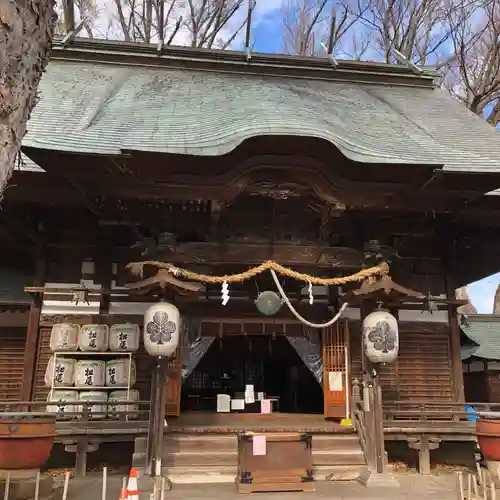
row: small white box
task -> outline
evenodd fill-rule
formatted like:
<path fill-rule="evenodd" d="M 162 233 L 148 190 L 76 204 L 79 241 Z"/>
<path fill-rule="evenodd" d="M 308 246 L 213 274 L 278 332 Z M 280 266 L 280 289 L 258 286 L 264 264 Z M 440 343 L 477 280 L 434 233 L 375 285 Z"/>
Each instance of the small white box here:
<path fill-rule="evenodd" d="M 231 402 L 231 410 L 244 410 L 245 408 L 245 400 L 243 399 L 232 399 Z"/>
<path fill-rule="evenodd" d="M 217 412 L 230 412 L 231 404 L 231 399 L 229 395 L 225 394 L 218 394 L 217 397 Z"/>

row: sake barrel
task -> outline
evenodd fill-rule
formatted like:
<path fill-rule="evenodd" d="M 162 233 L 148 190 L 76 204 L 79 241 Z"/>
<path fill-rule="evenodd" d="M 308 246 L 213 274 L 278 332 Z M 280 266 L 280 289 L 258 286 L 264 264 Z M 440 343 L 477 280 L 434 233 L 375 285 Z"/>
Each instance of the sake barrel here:
<path fill-rule="evenodd" d="M 106 351 L 108 348 L 108 326 L 99 324 L 89 324 L 81 327 L 78 338 L 78 345 L 81 351 Z"/>
<path fill-rule="evenodd" d="M 53 325 L 51 330 L 50 343 L 50 347 L 51 351 L 76 351 L 78 347 L 78 337 L 80 328 L 78 324 L 61 323 Z"/>
<path fill-rule="evenodd" d="M 103 387 L 105 384 L 105 373 L 106 365 L 104 361 L 100 360 L 80 360 L 76 362 L 74 381 L 76 387 Z"/>
<path fill-rule="evenodd" d="M 73 390 L 55 390 L 50 392 L 47 398 L 47 402 L 56 402 L 77 401 L 79 398 L 78 392 Z M 46 411 L 50 413 L 58 413 L 60 419 L 68 419 L 75 418 L 75 415 L 64 415 L 64 413 L 75 413 L 77 410 L 77 405 L 75 404 L 67 405 L 54 404 L 46 406 Z"/>
<path fill-rule="evenodd" d="M 139 346 L 140 330 L 138 324 L 130 324 L 115 324 L 111 326 L 109 333 L 109 348 L 111 351 L 122 352 L 134 352 L 138 350 Z"/>
<path fill-rule="evenodd" d="M 118 358 L 112 359 L 106 362 L 106 386 L 113 387 L 128 387 L 128 378 L 129 358 L 122 357 L 124 358 Z M 136 368 L 135 361 L 131 360 L 131 367 L 130 386 L 134 385 L 136 381 Z"/>
<path fill-rule="evenodd" d="M 128 414 L 129 419 L 138 419 L 139 404 L 119 404 L 119 402 L 124 401 L 139 401 L 139 390 L 119 390 L 110 392 L 108 401 L 114 403 L 107 406 L 110 412 L 109 415 L 112 418 L 119 418 L 119 415 L 115 414 L 118 412 L 123 412 L 127 411 L 135 413 Z"/>
<path fill-rule="evenodd" d="M 47 365 L 44 381 L 47 387 L 68 387 L 73 385 L 75 365 L 75 359 L 59 356 L 51 356 Z"/>
<path fill-rule="evenodd" d="M 92 401 L 97 402 L 88 406 L 89 412 L 90 413 L 89 418 L 92 419 L 103 419 L 106 417 L 107 407 L 106 403 L 108 398 L 106 391 L 82 391 L 79 395 L 79 401 Z M 78 411 L 83 412 L 83 405 L 78 407 Z M 101 400 L 103 404 L 100 404 Z"/>

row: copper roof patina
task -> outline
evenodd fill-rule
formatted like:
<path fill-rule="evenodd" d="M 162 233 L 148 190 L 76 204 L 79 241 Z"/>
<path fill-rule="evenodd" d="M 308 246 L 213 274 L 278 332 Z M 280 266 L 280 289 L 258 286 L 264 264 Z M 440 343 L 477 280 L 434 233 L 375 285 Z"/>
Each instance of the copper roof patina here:
<path fill-rule="evenodd" d="M 434 165 L 447 171 L 500 173 L 500 136 L 493 128 L 433 84 L 433 73 L 426 70 L 419 73 L 403 66 L 342 61 L 336 69 L 325 59 L 255 55 L 247 62 L 242 53 L 208 51 L 173 48 L 160 53 L 150 46 L 77 40 L 67 47 L 55 44 L 52 61 L 40 84 L 40 101 L 33 112 L 23 146 L 66 152 L 117 155 L 127 151 L 141 151 L 209 156 L 225 154 L 233 150 L 246 139 L 261 135 L 308 136 L 328 140 L 351 160 L 368 163 L 404 163 Z"/>
<path fill-rule="evenodd" d="M 462 359 L 466 359 L 472 356 L 479 358 L 494 360 L 500 360 L 500 315 L 492 315 L 478 314 L 476 315 L 466 315 L 462 316 L 460 326 L 463 333 L 465 334 L 467 342 L 463 343 L 462 348 Z"/>

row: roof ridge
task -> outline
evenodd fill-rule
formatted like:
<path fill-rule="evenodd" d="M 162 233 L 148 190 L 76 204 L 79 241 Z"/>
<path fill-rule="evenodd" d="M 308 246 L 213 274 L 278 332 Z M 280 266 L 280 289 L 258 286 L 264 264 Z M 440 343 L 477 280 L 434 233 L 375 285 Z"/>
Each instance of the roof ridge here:
<path fill-rule="evenodd" d="M 225 72 L 297 78 L 340 80 L 431 87 L 435 87 L 436 70 L 423 66 L 421 73 L 417 73 L 409 67 L 399 64 L 339 59 L 335 68 L 327 57 L 305 57 L 281 54 L 252 53 L 252 58 L 247 61 L 245 52 L 176 46 L 168 46 L 159 51 L 156 44 L 77 38 L 70 42 L 64 42 L 61 37 L 55 37 L 53 44 L 52 59 L 98 62 L 119 65 L 125 64 Z"/>

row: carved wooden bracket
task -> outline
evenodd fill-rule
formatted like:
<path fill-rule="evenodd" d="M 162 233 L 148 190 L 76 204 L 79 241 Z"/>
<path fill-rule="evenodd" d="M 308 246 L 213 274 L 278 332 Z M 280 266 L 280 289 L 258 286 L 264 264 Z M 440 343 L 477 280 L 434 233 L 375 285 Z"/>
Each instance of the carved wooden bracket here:
<path fill-rule="evenodd" d="M 164 291 L 168 288 L 172 289 L 177 293 L 181 295 L 194 295 L 202 292 L 205 288 L 202 284 L 198 283 L 187 282 L 179 280 L 166 270 L 160 269 L 155 276 L 135 282 L 126 284 L 125 286 L 131 294 L 143 295 L 146 294 L 153 294 Z"/>

